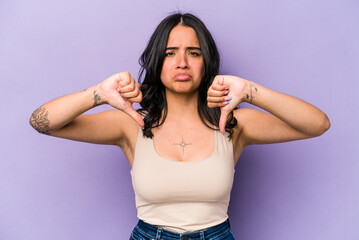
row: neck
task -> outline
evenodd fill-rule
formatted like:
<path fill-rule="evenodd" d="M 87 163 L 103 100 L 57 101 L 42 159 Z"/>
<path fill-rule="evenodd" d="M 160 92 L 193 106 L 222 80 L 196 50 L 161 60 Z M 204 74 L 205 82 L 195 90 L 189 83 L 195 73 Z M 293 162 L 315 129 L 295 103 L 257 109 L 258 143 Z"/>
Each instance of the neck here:
<path fill-rule="evenodd" d="M 197 108 L 198 104 L 198 92 L 195 92 L 191 94 L 175 94 L 171 92 L 167 91 L 166 93 L 166 97 L 168 109 L 168 111 L 166 119 L 171 120 L 169 119 L 179 121 L 192 121 L 196 119 L 200 119 L 199 116 Z"/>

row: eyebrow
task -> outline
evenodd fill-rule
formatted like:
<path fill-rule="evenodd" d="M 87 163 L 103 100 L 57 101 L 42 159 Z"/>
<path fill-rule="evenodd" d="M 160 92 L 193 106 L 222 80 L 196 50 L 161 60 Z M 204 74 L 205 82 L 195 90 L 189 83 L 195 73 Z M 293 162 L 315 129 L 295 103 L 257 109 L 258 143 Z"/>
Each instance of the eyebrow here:
<path fill-rule="evenodd" d="M 201 51 L 201 48 L 199 47 L 194 47 L 190 46 L 192 47 L 188 47 L 185 49 L 192 50 L 197 50 Z M 177 50 L 180 48 L 178 47 L 167 47 L 166 50 Z"/>

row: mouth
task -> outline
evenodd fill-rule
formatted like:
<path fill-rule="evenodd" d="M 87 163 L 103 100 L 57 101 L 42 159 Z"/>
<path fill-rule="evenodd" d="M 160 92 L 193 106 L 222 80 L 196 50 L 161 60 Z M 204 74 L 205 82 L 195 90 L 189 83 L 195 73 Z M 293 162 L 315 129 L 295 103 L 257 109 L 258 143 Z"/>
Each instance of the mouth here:
<path fill-rule="evenodd" d="M 186 81 L 190 79 L 192 77 L 188 74 L 177 74 L 174 79 L 178 81 Z"/>

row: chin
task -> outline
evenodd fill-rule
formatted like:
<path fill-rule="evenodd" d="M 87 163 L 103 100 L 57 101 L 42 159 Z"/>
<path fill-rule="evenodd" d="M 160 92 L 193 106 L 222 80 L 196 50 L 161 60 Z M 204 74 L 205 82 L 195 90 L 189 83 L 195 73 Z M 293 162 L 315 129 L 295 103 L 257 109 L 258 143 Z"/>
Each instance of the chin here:
<path fill-rule="evenodd" d="M 198 89 L 176 89 L 174 92 L 178 94 L 191 94 L 198 93 Z"/>
<path fill-rule="evenodd" d="M 195 86 L 189 82 L 181 82 L 176 84 L 175 84 L 166 88 L 169 93 L 182 94 L 190 94 L 197 93 L 198 91 L 199 86 Z"/>

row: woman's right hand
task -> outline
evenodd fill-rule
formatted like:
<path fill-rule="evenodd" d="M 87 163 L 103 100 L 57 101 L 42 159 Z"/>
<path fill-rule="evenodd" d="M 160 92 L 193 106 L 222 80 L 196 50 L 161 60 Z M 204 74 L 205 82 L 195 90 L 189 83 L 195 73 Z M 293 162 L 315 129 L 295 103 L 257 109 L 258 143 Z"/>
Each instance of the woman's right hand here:
<path fill-rule="evenodd" d="M 142 94 L 139 89 L 140 85 L 136 82 L 129 72 L 122 72 L 113 75 L 108 78 L 96 86 L 94 93 L 94 106 L 107 103 L 113 107 L 118 109 L 124 112 L 130 116 L 142 127 L 144 126 L 143 120 L 140 114 L 133 108 L 132 103 L 140 103 L 142 100 Z"/>

